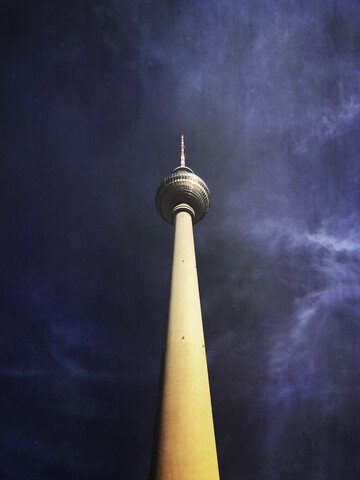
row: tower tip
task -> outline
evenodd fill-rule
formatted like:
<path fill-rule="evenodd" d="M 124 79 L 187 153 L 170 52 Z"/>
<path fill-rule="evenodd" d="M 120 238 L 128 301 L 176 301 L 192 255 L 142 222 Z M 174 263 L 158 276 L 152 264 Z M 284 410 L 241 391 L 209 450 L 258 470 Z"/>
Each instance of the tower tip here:
<path fill-rule="evenodd" d="M 185 151 L 184 140 L 184 136 L 182 133 L 181 138 L 181 155 L 180 164 L 181 166 L 185 166 Z"/>

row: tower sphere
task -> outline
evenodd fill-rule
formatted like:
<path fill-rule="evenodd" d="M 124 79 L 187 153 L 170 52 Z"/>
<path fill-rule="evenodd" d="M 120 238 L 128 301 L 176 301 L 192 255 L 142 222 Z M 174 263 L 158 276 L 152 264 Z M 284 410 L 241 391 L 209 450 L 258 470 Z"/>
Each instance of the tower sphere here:
<path fill-rule="evenodd" d="M 185 166 L 184 146 L 182 135 L 181 165 L 173 170 L 173 172 L 163 180 L 157 190 L 155 201 L 158 212 L 168 223 L 174 224 L 174 212 L 182 208 L 186 210 L 189 205 L 188 211 L 192 214 L 194 224 L 198 222 L 202 219 L 209 209 L 210 203 L 210 193 L 208 188 L 204 181 L 193 172 L 189 167 Z"/>

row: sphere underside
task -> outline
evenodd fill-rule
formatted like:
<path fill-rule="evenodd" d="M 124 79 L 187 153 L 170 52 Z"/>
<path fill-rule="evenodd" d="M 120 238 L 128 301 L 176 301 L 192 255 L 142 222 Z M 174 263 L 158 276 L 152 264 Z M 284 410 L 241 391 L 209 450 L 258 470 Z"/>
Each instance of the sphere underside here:
<path fill-rule="evenodd" d="M 167 177 L 163 180 L 158 189 L 156 195 L 156 207 L 161 216 L 170 224 L 174 224 L 173 212 L 174 208 L 180 204 L 187 204 L 194 210 L 193 221 L 194 224 L 202 219 L 209 209 L 210 203 L 210 193 L 208 188 L 204 181 L 196 175 L 187 167 L 183 168 L 178 167 Z"/>

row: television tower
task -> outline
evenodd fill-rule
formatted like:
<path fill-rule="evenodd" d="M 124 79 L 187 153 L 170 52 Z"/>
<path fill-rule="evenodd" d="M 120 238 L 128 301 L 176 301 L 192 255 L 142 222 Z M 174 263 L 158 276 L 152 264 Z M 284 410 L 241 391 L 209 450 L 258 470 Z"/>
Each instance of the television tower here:
<path fill-rule="evenodd" d="M 150 473 L 150 480 L 219 480 L 219 475 L 208 376 L 197 274 L 193 234 L 193 225 L 201 220 L 209 209 L 210 199 L 209 190 L 204 181 L 185 165 L 184 138 L 182 134 L 180 165 L 161 182 L 156 194 L 156 207 L 163 219 L 175 226 L 173 257 L 170 279 L 169 306 L 167 326 L 163 348 L 158 399 Z"/>

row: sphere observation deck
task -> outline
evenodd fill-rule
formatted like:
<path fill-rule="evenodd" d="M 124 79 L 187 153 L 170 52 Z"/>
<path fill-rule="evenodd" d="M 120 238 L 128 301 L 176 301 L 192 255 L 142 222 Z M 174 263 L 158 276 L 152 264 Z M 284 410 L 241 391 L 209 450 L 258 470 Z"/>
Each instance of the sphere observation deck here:
<path fill-rule="evenodd" d="M 189 167 L 185 166 L 184 141 L 182 135 L 181 146 L 181 165 L 173 170 L 173 172 L 163 180 L 157 190 L 155 201 L 157 210 L 164 220 L 171 224 L 174 224 L 174 214 L 182 209 L 190 212 L 193 218 L 193 224 L 199 222 L 209 210 L 210 202 L 210 193 L 208 188 L 204 181 L 193 172 Z"/>

